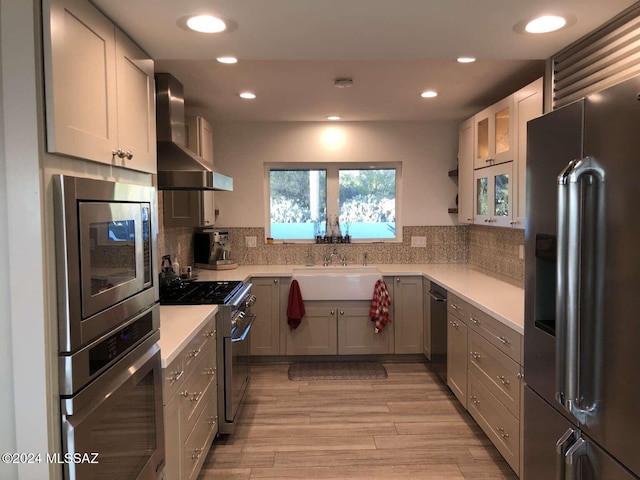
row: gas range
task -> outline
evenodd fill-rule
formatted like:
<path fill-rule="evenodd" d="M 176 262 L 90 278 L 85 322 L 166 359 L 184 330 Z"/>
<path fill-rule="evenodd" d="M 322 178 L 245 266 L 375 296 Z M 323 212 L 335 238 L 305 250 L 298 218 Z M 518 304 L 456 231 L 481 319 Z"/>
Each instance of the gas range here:
<path fill-rule="evenodd" d="M 241 281 L 195 281 L 193 282 L 185 282 L 179 287 L 164 289 L 160 291 L 160 305 L 195 305 L 212 304 L 226 305 L 230 304 L 245 284 Z"/>

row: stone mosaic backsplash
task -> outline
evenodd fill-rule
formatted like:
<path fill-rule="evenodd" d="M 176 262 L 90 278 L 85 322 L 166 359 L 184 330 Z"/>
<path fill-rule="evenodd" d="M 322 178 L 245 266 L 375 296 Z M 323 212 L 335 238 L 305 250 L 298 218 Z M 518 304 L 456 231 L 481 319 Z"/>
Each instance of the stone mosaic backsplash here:
<path fill-rule="evenodd" d="M 304 265 L 310 255 L 316 265 L 321 265 L 325 255 L 335 247 L 340 255 L 345 255 L 349 265 L 361 265 L 366 252 L 369 264 L 446 263 L 470 263 L 494 275 L 519 286 L 524 286 L 524 261 L 518 258 L 518 247 L 524 243 L 524 231 L 506 228 L 464 225 L 460 226 L 416 226 L 403 228 L 403 241 L 398 243 L 305 244 L 297 243 L 284 243 L 266 244 L 264 227 L 231 228 L 215 227 L 230 233 L 232 259 L 240 264 L 279 264 Z M 164 228 L 163 224 L 162 195 L 159 196 L 158 262 L 162 255 L 168 254 L 182 266 L 193 265 L 193 228 L 187 227 Z M 426 237 L 426 247 L 411 247 L 411 236 Z M 256 236 L 257 245 L 254 249 L 246 247 L 245 236 Z M 340 261 L 334 257 L 333 263 Z"/>
<path fill-rule="evenodd" d="M 524 244 L 524 230 L 507 228 L 491 227 L 473 225 L 469 227 L 468 240 L 468 262 L 490 273 L 506 279 L 519 286 L 524 287 L 524 260 L 519 258 L 519 246 Z"/>
<path fill-rule="evenodd" d="M 321 265 L 324 256 L 336 248 L 339 254 L 345 256 L 349 265 L 362 265 L 364 256 L 367 252 L 369 264 L 438 263 L 466 263 L 468 255 L 468 228 L 463 226 L 439 226 L 437 227 L 403 227 L 403 243 L 381 243 L 318 244 L 284 243 L 266 244 L 263 227 L 219 229 L 229 232 L 231 240 L 232 259 L 241 264 L 281 264 L 304 265 L 311 254 L 315 265 Z M 426 236 L 426 247 L 411 247 L 411 236 Z M 257 240 L 257 248 L 247 248 L 244 241 L 246 236 L 255 236 Z M 334 257 L 334 263 L 339 261 Z"/>

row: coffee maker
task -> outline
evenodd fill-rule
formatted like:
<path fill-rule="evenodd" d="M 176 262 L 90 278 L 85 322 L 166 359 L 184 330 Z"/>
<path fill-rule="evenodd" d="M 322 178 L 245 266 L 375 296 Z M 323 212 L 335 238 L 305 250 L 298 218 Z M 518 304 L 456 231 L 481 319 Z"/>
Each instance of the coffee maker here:
<path fill-rule="evenodd" d="M 209 229 L 202 229 L 194 232 L 194 259 L 196 268 L 215 269 L 230 269 L 237 268 L 237 264 L 231 260 L 231 252 L 228 232 Z"/>

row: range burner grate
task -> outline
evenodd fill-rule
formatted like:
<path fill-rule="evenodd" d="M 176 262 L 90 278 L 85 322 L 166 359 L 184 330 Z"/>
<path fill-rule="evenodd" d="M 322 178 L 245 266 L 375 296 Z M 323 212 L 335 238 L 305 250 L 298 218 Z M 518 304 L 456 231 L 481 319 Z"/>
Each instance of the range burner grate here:
<path fill-rule="evenodd" d="M 198 282 L 185 283 L 178 287 L 170 289 L 161 290 L 160 295 L 160 305 L 187 305 L 210 304 L 228 304 L 241 287 L 243 282 L 239 281 L 221 282 L 202 281 Z"/>

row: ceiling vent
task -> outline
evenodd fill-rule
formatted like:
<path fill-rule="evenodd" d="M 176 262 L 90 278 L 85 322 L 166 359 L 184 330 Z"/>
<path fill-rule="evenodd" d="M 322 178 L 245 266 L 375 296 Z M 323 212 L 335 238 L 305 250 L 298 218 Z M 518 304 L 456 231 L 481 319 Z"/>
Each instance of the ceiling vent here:
<path fill-rule="evenodd" d="M 338 88 L 344 88 L 351 87 L 353 84 L 353 79 L 349 77 L 339 77 L 334 80 L 334 86 Z"/>

